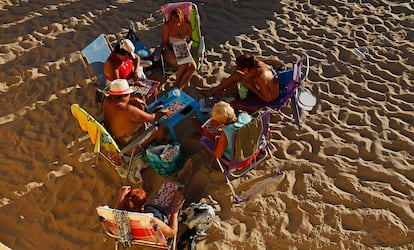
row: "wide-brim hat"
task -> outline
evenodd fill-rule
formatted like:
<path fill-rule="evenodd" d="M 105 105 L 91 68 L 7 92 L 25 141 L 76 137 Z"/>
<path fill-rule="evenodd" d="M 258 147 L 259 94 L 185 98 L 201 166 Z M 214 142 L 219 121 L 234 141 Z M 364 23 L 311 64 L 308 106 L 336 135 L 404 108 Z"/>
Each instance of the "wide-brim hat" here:
<path fill-rule="evenodd" d="M 120 41 L 121 45 L 120 43 L 122 49 L 126 50 L 132 57 L 133 58 L 135 58 L 136 57 L 134 51 L 135 51 L 135 47 L 131 40 L 127 39 L 124 39 Z"/>
<path fill-rule="evenodd" d="M 129 85 L 127 80 L 125 79 L 115 79 L 110 83 L 110 87 L 109 94 L 112 95 L 122 95 L 129 94 L 133 92 L 133 90 Z"/>

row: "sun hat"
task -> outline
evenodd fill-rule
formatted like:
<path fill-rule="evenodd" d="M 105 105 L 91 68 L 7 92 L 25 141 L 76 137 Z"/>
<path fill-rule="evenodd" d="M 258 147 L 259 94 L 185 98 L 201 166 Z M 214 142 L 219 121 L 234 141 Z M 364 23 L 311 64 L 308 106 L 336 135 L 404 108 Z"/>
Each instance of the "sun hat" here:
<path fill-rule="evenodd" d="M 128 52 L 129 52 L 132 57 L 135 58 L 135 52 L 134 54 L 135 48 L 135 47 L 131 40 L 127 39 L 124 39 L 120 41 L 120 45 L 121 45 L 120 47 L 127 51 Z"/>
<path fill-rule="evenodd" d="M 133 92 L 133 89 L 131 88 L 130 87 L 127 80 L 125 79 L 115 79 L 110 83 L 110 87 L 109 94 L 112 95 L 120 95 L 129 94 Z"/>

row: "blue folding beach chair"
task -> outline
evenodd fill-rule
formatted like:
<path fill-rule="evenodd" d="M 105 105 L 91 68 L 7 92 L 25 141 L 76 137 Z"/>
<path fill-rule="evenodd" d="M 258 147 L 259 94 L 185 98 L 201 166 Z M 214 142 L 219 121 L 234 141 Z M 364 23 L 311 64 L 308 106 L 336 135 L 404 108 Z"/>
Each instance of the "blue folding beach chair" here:
<path fill-rule="evenodd" d="M 81 51 L 81 58 L 90 78 L 94 81 L 96 93 L 96 99 L 98 102 L 102 101 L 105 95 L 106 82 L 106 78 L 104 74 L 104 65 L 106 60 L 109 56 L 113 48 L 112 47 L 107 36 L 105 34 L 101 34 L 96 38 Z"/>

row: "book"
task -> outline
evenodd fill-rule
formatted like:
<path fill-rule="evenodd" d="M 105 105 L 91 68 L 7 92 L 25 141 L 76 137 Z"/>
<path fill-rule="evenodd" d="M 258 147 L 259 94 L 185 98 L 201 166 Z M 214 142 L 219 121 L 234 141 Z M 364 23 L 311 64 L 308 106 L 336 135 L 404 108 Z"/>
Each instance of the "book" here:
<path fill-rule="evenodd" d="M 157 192 L 152 202 L 152 204 L 159 206 L 165 209 L 169 207 L 174 197 L 175 193 L 179 188 L 179 183 L 170 181 L 164 180 L 161 186 Z"/>
<path fill-rule="evenodd" d="M 145 78 L 141 78 L 137 80 L 142 84 L 138 85 L 133 85 L 130 87 L 134 90 L 133 94 L 135 94 L 147 97 L 148 98 L 152 96 L 158 88 L 160 86 L 160 82 L 158 81 L 152 80 Z"/>
<path fill-rule="evenodd" d="M 192 60 L 193 62 L 193 58 L 192 56 L 189 48 L 188 45 L 185 40 L 179 40 L 172 43 L 173 50 L 176 57 L 177 63 L 179 65 L 191 62 Z"/>

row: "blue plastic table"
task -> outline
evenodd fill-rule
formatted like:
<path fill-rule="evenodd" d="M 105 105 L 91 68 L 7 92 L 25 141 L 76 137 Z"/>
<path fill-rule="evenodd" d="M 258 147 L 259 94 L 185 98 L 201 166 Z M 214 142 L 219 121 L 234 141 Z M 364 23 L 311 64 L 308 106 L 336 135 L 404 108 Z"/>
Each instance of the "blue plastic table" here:
<path fill-rule="evenodd" d="M 155 108 L 160 105 L 167 109 L 169 105 L 173 105 L 177 101 L 183 104 L 182 109 L 174 114 L 175 115 L 167 119 L 163 117 L 159 120 L 163 123 L 168 127 L 172 139 L 175 143 L 177 141 L 177 137 L 174 128 L 174 126 L 188 116 L 194 113 L 194 111 L 196 115 L 198 120 L 202 125 L 203 120 L 198 101 L 194 99 L 183 91 L 179 90 L 178 88 L 174 88 L 167 93 L 163 94 L 158 100 L 152 103 L 147 106 L 147 110 L 151 110 Z M 176 96 L 173 94 L 176 93 Z"/>

